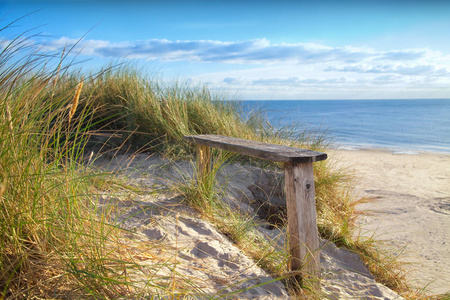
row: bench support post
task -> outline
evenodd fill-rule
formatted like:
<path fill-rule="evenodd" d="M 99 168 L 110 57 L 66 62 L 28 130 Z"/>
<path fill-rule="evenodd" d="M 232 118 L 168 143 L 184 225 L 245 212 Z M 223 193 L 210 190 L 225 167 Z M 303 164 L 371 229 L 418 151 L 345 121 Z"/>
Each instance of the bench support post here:
<path fill-rule="evenodd" d="M 320 288 L 320 284 L 319 280 L 320 274 L 320 253 L 316 214 L 313 168 L 313 163 L 285 163 L 285 189 L 288 220 L 289 236 L 289 246 L 291 257 L 290 265 L 291 271 L 299 271 L 298 275 L 302 278 L 302 284 L 308 284 L 315 288 Z"/>

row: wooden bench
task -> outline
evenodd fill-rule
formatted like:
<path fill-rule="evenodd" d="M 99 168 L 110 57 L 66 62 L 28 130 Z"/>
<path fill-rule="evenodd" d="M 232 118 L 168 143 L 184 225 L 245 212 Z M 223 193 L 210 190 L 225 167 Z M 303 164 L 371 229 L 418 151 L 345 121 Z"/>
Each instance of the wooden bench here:
<path fill-rule="evenodd" d="M 301 278 L 311 278 L 311 286 L 320 287 L 318 279 L 320 275 L 320 254 L 316 215 L 313 167 L 313 162 L 327 159 L 327 154 L 308 150 L 229 137 L 216 135 L 194 135 L 184 137 L 184 140 L 196 144 L 197 162 L 200 174 L 210 171 L 211 157 L 211 147 L 272 161 L 284 163 L 285 181 L 285 189 L 289 231 L 290 267 L 293 272 L 298 272 Z"/>

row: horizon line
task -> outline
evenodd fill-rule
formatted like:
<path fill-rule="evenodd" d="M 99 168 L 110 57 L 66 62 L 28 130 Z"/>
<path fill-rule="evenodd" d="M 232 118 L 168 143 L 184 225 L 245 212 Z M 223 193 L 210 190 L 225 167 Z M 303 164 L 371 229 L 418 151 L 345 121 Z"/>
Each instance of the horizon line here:
<path fill-rule="evenodd" d="M 426 100 L 424 101 L 433 100 L 450 100 L 450 98 L 369 98 L 361 99 L 357 98 L 351 99 L 348 98 L 344 99 L 334 99 L 329 98 L 325 99 L 247 99 L 227 100 L 230 101 L 380 101 L 397 100 L 401 101 L 414 100 Z"/>

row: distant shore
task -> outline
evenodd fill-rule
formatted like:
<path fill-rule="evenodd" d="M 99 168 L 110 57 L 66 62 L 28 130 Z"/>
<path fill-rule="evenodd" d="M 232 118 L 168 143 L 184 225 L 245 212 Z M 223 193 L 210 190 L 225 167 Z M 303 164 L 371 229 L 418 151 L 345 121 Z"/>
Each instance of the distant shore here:
<path fill-rule="evenodd" d="M 425 287 L 429 294 L 441 294 L 450 291 L 450 153 L 418 153 L 414 151 L 402 153 L 383 149 L 361 149 L 356 151 L 333 149 L 329 154 L 330 159 L 341 165 L 353 169 L 356 179 L 356 191 L 359 197 L 373 198 L 371 202 L 359 205 L 357 209 L 367 212 L 359 218 L 363 235 L 371 236 L 375 235 L 376 239 L 385 241 L 387 247 L 392 246 L 393 255 L 400 254 L 400 260 L 411 263 L 408 267 L 411 271 L 409 277 L 411 282 L 421 287 Z M 404 250 L 400 253 L 402 246 Z"/>
<path fill-rule="evenodd" d="M 353 152 L 354 151 L 364 151 L 383 152 L 395 154 L 419 155 L 425 154 L 425 155 L 429 154 L 433 155 L 434 154 L 440 155 L 441 154 L 446 155 L 450 155 L 450 152 L 446 151 L 435 151 L 424 149 L 413 149 L 399 148 L 401 147 L 395 148 L 387 148 L 380 146 L 381 147 L 373 146 L 365 146 L 345 145 L 340 145 L 332 148 L 338 150 Z"/>
<path fill-rule="evenodd" d="M 425 149 L 417 148 L 410 148 L 410 149 L 398 147 L 389 148 L 380 146 L 368 146 L 348 145 L 342 144 L 344 145 L 337 145 L 336 147 L 332 146 L 333 149 L 352 152 L 355 151 L 365 151 L 382 152 L 396 154 L 419 155 L 435 154 L 438 155 L 442 154 L 445 155 L 450 155 L 450 151 L 434 151 Z"/>

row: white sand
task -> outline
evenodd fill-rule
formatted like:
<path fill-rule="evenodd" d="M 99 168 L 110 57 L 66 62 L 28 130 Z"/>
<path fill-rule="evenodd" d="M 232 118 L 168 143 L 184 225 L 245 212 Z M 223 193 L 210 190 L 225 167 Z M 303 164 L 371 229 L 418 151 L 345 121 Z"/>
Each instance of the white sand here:
<path fill-rule="evenodd" d="M 329 156 L 331 160 L 339 160 L 344 164 L 354 168 L 355 174 L 358 179 L 357 190 L 362 197 L 374 198 L 374 201 L 360 205 L 358 209 L 367 211 L 371 214 L 363 216 L 360 220 L 363 225 L 363 234 L 370 236 L 374 234 L 377 239 L 385 240 L 387 245 L 394 246 L 393 254 L 400 253 L 400 248 L 404 247 L 399 260 L 411 263 L 409 276 L 410 280 L 420 287 L 426 287 L 429 294 L 441 294 L 450 291 L 450 154 L 398 154 L 387 151 L 370 149 L 368 150 L 331 152 Z"/>

